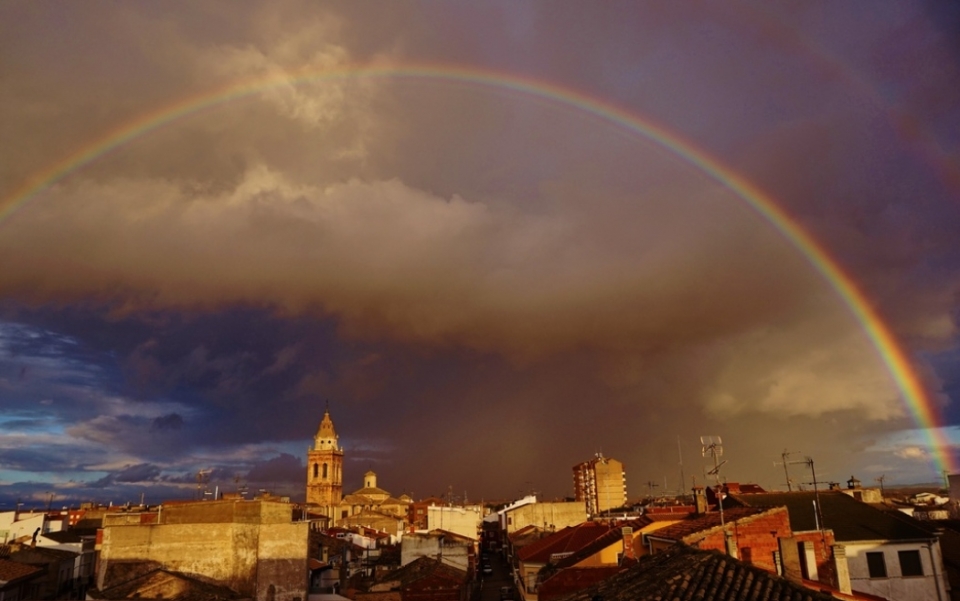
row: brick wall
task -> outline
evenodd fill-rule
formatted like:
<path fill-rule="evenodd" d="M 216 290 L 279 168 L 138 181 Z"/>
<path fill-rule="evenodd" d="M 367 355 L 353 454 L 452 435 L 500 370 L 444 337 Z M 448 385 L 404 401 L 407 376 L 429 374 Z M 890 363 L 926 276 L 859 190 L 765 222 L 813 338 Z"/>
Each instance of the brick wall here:
<path fill-rule="evenodd" d="M 779 549 L 778 538 L 792 536 L 787 508 L 778 508 L 756 516 L 727 523 L 725 530 L 736 547 L 739 558 L 746 562 L 768 570 L 775 570 L 774 553 Z M 718 529 L 697 541 L 688 541 L 688 543 L 701 549 L 712 549 L 725 552 L 724 533 Z"/>

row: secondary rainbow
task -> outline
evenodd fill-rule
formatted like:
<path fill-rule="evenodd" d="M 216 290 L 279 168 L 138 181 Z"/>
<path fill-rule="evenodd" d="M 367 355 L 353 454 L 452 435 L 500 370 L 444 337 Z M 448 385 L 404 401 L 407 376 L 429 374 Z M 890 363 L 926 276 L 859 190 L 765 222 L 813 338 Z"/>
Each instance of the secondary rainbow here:
<path fill-rule="evenodd" d="M 0 225 L 42 191 L 114 149 L 174 121 L 229 102 L 248 97 L 277 86 L 361 78 L 416 79 L 481 86 L 520 94 L 554 103 L 561 107 L 571 107 L 655 142 L 725 186 L 749 205 L 788 240 L 837 293 L 870 340 L 895 382 L 913 419 L 926 432 L 931 453 L 938 471 L 958 472 L 948 440 L 942 430 L 939 412 L 895 337 L 852 279 L 813 237 L 775 203 L 771 196 L 679 135 L 614 104 L 550 82 L 500 72 L 455 66 L 425 65 L 362 65 L 320 70 L 310 69 L 272 74 L 236 82 L 160 107 L 113 129 L 51 166 L 35 174 L 0 203 Z"/>

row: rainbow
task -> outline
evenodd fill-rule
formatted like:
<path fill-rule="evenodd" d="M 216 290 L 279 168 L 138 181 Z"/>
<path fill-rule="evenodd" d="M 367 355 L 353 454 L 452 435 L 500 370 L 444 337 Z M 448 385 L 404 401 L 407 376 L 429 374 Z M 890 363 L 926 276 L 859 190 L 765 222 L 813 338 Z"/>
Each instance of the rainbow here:
<path fill-rule="evenodd" d="M 893 133 L 897 135 L 906 148 L 914 150 L 923 163 L 940 182 L 944 190 L 954 197 L 960 200 L 960 165 L 942 145 L 927 126 L 908 112 L 891 106 L 877 87 L 860 72 L 822 44 L 817 44 L 812 36 L 803 35 L 793 23 L 787 22 L 766 4 L 757 3 L 751 6 L 741 6 L 732 10 L 716 10 L 711 12 L 711 19 L 722 20 L 727 27 L 761 36 L 764 45 L 782 48 L 785 55 L 802 59 L 825 79 L 825 84 L 834 80 L 869 102 L 871 108 L 882 113 Z"/>
<path fill-rule="evenodd" d="M 549 102 L 563 108 L 573 108 L 656 143 L 709 176 L 738 196 L 792 244 L 839 296 L 867 336 L 893 378 L 914 421 L 925 433 L 938 472 L 958 472 L 958 466 L 951 451 L 951 444 L 943 429 L 938 407 L 929 395 L 896 338 L 853 280 L 816 240 L 783 210 L 771 196 L 679 135 L 614 104 L 550 82 L 493 71 L 455 66 L 425 65 L 359 65 L 321 70 L 308 69 L 261 76 L 228 84 L 155 109 L 113 129 L 45 169 L 35 174 L 0 202 L 0 225 L 42 191 L 115 149 L 181 118 L 282 85 L 329 82 L 357 78 L 380 79 L 417 79 L 487 87 Z"/>

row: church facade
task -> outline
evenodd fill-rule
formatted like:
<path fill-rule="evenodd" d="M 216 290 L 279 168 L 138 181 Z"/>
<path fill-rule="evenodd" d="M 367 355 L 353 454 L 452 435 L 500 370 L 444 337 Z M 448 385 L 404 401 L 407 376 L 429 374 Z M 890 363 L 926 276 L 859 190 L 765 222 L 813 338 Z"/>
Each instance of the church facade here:
<path fill-rule="evenodd" d="M 365 524 L 375 517 L 406 520 L 412 500 L 407 494 L 395 499 L 388 491 L 378 488 L 376 473 L 369 470 L 364 476 L 364 487 L 346 496 L 343 492 L 343 475 L 344 451 L 340 446 L 333 422 L 327 408 L 314 439 L 314 443 L 307 451 L 306 502 L 314 511 L 331 519 L 334 524 L 342 526 L 351 524 L 354 517 L 363 515 Z"/>

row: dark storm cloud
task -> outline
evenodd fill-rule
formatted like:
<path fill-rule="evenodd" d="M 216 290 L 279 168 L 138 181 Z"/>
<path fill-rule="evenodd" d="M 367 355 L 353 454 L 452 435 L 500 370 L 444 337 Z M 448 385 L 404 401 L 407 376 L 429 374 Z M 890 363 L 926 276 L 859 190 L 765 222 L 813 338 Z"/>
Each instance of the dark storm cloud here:
<path fill-rule="evenodd" d="M 59 447 L 51 445 L 32 445 L 28 443 L 21 448 L 10 448 L 0 449 L 0 459 L 4 469 L 15 470 L 25 472 L 57 472 L 78 469 L 76 454 L 71 455 L 71 450 L 63 446 Z"/>
<path fill-rule="evenodd" d="M 138 464 L 136 465 L 129 465 L 120 470 L 90 484 L 94 488 L 104 488 L 115 483 L 140 483 L 156 481 L 162 470 L 158 466 L 150 464 Z"/>
<path fill-rule="evenodd" d="M 286 454 L 282 454 L 258 463 L 251 468 L 246 477 L 249 482 L 256 483 L 300 483 L 305 480 L 306 468 L 301 458 Z"/>
<path fill-rule="evenodd" d="M 11 410 L 0 448 L 17 449 L 27 432 L 43 434 L 35 449 L 62 436 L 83 450 L 82 480 L 130 496 L 119 475 L 133 469 L 165 494 L 196 495 L 199 471 L 211 486 L 239 486 L 236 475 L 294 486 L 303 476 L 302 456 L 328 399 L 347 455 L 347 489 L 373 468 L 388 489 L 430 494 L 452 487 L 504 495 L 533 487 L 555 496 L 569 494 L 569 466 L 600 450 L 627 463 L 630 482 L 675 480 L 677 439 L 694 456 L 700 434 L 724 434 L 732 476 L 775 486 L 781 476 L 769 467 L 784 447 L 818 451 L 827 478 L 855 469 L 907 474 L 929 468 L 895 384 L 848 309 L 797 250 L 739 199 L 679 156 L 577 108 L 499 88 L 438 80 L 348 79 L 321 82 L 289 82 L 166 124 L 112 151 L 48 189 L 0 224 L 0 397 Z M 0 132 L 21 143 L 0 149 L 0 198 L 46 166 L 140 115 L 234 82 L 360 63 L 445 62 L 548 81 L 618 106 L 676 131 L 758 185 L 835 257 L 906 345 L 930 391 L 955 414 L 960 202 L 951 178 L 959 138 L 957 49 L 918 2 L 879 3 L 868 19 L 851 7 L 604 3 L 600 6 L 366 4 L 328 6 L 285 2 L 238 10 L 201 2 L 171 16 L 148 4 L 51 11 L 36 3 L 4 6 Z M 34 463 L 15 455 L 24 471 L 44 472 L 62 458 L 57 451 Z"/>
<path fill-rule="evenodd" d="M 152 429 L 165 430 L 172 429 L 177 430 L 183 427 L 184 421 L 180 415 L 174 413 L 158 417 L 153 420 Z"/>
<path fill-rule="evenodd" d="M 156 480 L 162 471 L 158 466 L 149 464 L 139 464 L 126 467 L 114 475 L 117 482 L 139 482 Z"/>

